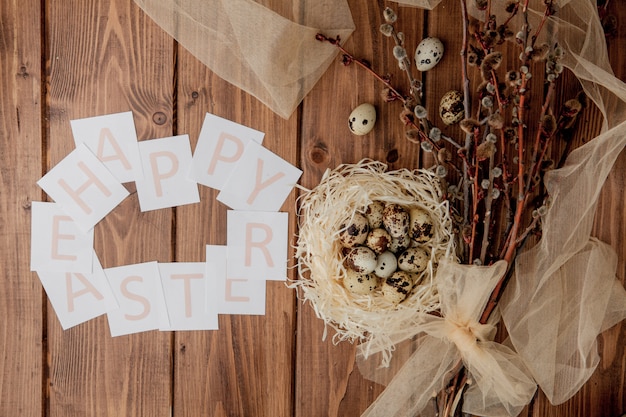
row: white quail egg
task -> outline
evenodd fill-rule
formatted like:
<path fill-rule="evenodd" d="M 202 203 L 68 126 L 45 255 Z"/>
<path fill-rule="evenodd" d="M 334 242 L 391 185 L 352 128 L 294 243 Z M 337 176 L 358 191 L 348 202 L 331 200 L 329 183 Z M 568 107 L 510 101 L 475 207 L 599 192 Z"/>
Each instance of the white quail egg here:
<path fill-rule="evenodd" d="M 398 268 L 403 271 L 414 273 L 418 273 L 424 271 L 428 265 L 430 257 L 427 251 L 422 248 L 418 247 L 409 248 L 400 254 L 397 259 L 398 264 Z"/>
<path fill-rule="evenodd" d="M 374 229 L 377 228 L 382 227 L 384 204 L 380 201 L 374 201 L 368 205 L 365 211 L 365 215 L 369 221 L 370 229 Z"/>
<path fill-rule="evenodd" d="M 409 213 L 401 206 L 398 204 L 392 203 L 386 205 L 383 212 L 383 223 L 384 227 L 392 237 L 400 237 L 408 233 L 409 225 Z"/>
<path fill-rule="evenodd" d="M 356 135 L 361 136 L 370 132 L 374 127 L 376 120 L 376 111 L 374 105 L 367 103 L 363 103 L 354 109 L 349 116 L 349 127 L 351 132 Z"/>
<path fill-rule="evenodd" d="M 362 246 L 357 246 L 359 247 L 352 248 L 344 260 L 344 266 L 349 269 L 365 274 L 373 272 L 377 264 L 376 254 L 369 248 Z"/>
<path fill-rule="evenodd" d="M 431 69 L 440 62 L 444 52 L 444 45 L 438 38 L 432 37 L 427 37 L 418 44 L 415 54 L 415 61 L 418 70 L 423 72 Z"/>
<path fill-rule="evenodd" d="M 463 97 L 462 93 L 452 90 L 444 94 L 441 99 L 439 109 L 439 113 L 442 120 L 446 125 L 452 125 L 461 121 L 465 116 L 464 112 Z"/>
<path fill-rule="evenodd" d="M 410 293 L 413 287 L 413 280 L 410 274 L 404 271 L 396 271 L 382 283 L 381 289 L 383 298 L 395 304 L 397 304 L 405 300 Z"/>
<path fill-rule="evenodd" d="M 410 220 L 409 235 L 412 240 L 418 243 L 425 243 L 431 240 L 434 234 L 434 225 L 430 214 L 424 209 L 420 207 L 412 207 L 409 212 Z"/>
<path fill-rule="evenodd" d="M 371 230 L 366 239 L 365 243 L 367 247 L 373 250 L 376 254 L 380 254 L 388 249 L 392 239 L 389 233 L 385 229 L 381 228 L 377 228 L 372 230 Z"/>
<path fill-rule="evenodd" d="M 369 226 L 367 218 L 363 215 L 357 212 L 352 218 L 348 220 L 340 226 L 340 230 L 339 239 L 344 247 L 350 248 L 364 243 L 369 232 Z"/>
<path fill-rule="evenodd" d="M 385 251 L 377 257 L 377 264 L 374 273 L 379 277 L 385 279 L 389 277 L 396 271 L 397 267 L 397 260 L 394 254 L 389 251 Z"/>
<path fill-rule="evenodd" d="M 347 270 L 346 276 L 343 279 L 343 284 L 345 288 L 349 291 L 354 294 L 363 295 L 371 294 L 378 287 L 378 283 L 379 279 L 376 275 L 369 273 L 366 274 L 357 272 L 352 270 Z"/>

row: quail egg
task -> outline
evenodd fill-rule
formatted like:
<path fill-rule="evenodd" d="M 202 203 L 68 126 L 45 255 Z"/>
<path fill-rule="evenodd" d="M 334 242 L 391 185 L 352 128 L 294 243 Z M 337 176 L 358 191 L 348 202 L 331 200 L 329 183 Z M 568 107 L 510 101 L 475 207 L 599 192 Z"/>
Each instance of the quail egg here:
<path fill-rule="evenodd" d="M 374 273 L 379 277 L 385 279 L 389 277 L 396 271 L 397 267 L 397 260 L 394 254 L 390 251 L 386 251 L 377 256 L 377 264 Z"/>
<path fill-rule="evenodd" d="M 372 230 L 371 230 L 366 239 L 365 243 L 367 247 L 373 250 L 376 254 L 380 254 L 388 249 L 392 239 L 389 233 L 385 229 L 381 228 L 377 228 Z"/>
<path fill-rule="evenodd" d="M 382 227 L 384 204 L 380 201 L 374 201 L 368 205 L 365 211 L 365 215 L 369 222 L 370 229 L 374 229 L 377 228 Z"/>
<path fill-rule="evenodd" d="M 413 280 L 410 274 L 404 271 L 396 271 L 382 283 L 381 289 L 383 298 L 394 304 L 397 304 L 405 300 L 410 293 L 413 287 Z"/>
<path fill-rule="evenodd" d="M 438 38 L 432 37 L 426 37 L 417 46 L 415 54 L 415 61 L 418 70 L 424 72 L 431 69 L 440 62 L 444 52 L 444 45 Z"/>
<path fill-rule="evenodd" d="M 409 225 L 409 213 L 399 204 L 392 203 L 386 205 L 383 212 L 383 223 L 384 227 L 392 237 L 400 237 L 408 233 Z"/>
<path fill-rule="evenodd" d="M 357 246 L 359 247 L 352 248 L 344 260 L 344 266 L 349 269 L 365 274 L 373 272 L 377 264 L 376 254 L 369 248 L 362 246 Z"/>
<path fill-rule="evenodd" d="M 378 286 L 379 280 L 377 276 L 373 274 L 369 273 L 360 273 L 352 270 L 348 270 L 345 277 L 343 279 L 343 284 L 345 288 L 349 291 L 354 294 L 362 295 L 366 295 L 370 294 L 375 291 Z"/>
<path fill-rule="evenodd" d="M 354 109 L 349 116 L 349 128 L 352 133 L 358 136 L 366 135 L 368 133 L 373 129 L 376 121 L 376 111 L 374 105 L 367 103 L 363 103 Z"/>
<path fill-rule="evenodd" d="M 357 212 L 353 217 L 340 226 L 340 232 L 339 237 L 341 244 L 345 247 L 350 248 L 364 243 L 369 232 L 369 226 L 367 218 L 363 215 Z"/>
<path fill-rule="evenodd" d="M 409 214 L 410 220 L 409 235 L 412 240 L 418 243 L 425 243 L 431 240 L 434 234 L 434 225 L 430 214 L 424 209 L 420 207 L 414 207 L 410 209 Z"/>
<path fill-rule="evenodd" d="M 397 254 L 401 253 L 411 246 L 411 241 L 410 237 L 407 233 L 399 237 L 392 237 L 392 240 L 389 246 L 390 251 Z"/>
<path fill-rule="evenodd" d="M 424 271 L 428 265 L 430 257 L 427 251 L 422 248 L 418 247 L 409 248 L 400 254 L 397 259 L 398 267 L 400 270 L 412 273 L 418 273 Z"/>
<path fill-rule="evenodd" d="M 453 90 L 444 94 L 441 99 L 439 109 L 439 113 L 442 120 L 446 125 L 452 125 L 461 121 L 465 117 L 463 101 L 463 94 L 457 91 Z"/>

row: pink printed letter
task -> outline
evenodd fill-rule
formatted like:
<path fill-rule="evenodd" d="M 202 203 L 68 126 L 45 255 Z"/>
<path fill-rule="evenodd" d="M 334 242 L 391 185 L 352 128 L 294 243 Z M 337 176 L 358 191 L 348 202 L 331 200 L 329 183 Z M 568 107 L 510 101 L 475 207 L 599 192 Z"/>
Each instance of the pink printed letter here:
<path fill-rule="evenodd" d="M 285 173 L 281 172 L 278 173 L 273 176 L 265 181 L 261 181 L 263 171 L 263 167 L 264 163 L 262 159 L 258 159 L 256 172 L 255 187 L 253 191 L 248 198 L 246 202 L 248 204 L 252 204 L 257 197 L 260 191 L 285 176 Z"/>
<path fill-rule="evenodd" d="M 201 274 L 172 274 L 170 279 L 182 279 L 184 282 L 185 309 L 185 317 L 192 317 L 191 289 L 191 279 L 203 279 L 205 275 Z"/>
<path fill-rule="evenodd" d="M 160 197 L 164 194 L 163 193 L 161 184 L 161 180 L 172 177 L 178 172 L 178 168 L 179 162 L 175 154 L 166 150 L 161 152 L 155 152 L 150 154 L 150 162 L 152 170 L 152 174 L 155 188 L 157 196 Z M 157 158 L 164 157 L 170 159 L 172 165 L 169 171 L 161 174 L 158 170 Z"/>
<path fill-rule="evenodd" d="M 100 132 L 97 155 L 102 162 L 106 162 L 114 160 L 120 160 L 126 170 L 131 170 L 131 165 L 121 149 L 117 141 L 110 130 L 111 129 L 104 127 Z M 104 143 L 107 138 L 115 151 L 114 155 L 108 156 L 106 157 L 103 155 L 104 151 Z"/>
<path fill-rule="evenodd" d="M 256 247 L 262 251 L 268 266 L 273 267 L 274 265 L 269 251 L 266 245 L 272 241 L 273 237 L 272 229 L 266 224 L 260 223 L 246 223 L 245 250 L 245 266 L 251 266 L 251 251 L 252 247 Z M 259 242 L 253 242 L 252 237 L 253 229 L 262 229 L 265 233 L 265 239 Z"/>
<path fill-rule="evenodd" d="M 74 299 L 85 294 L 91 293 L 98 300 L 104 299 L 103 295 L 89 282 L 85 276 L 79 273 L 73 273 L 84 286 L 85 288 L 79 291 L 73 292 L 72 283 L 72 273 L 67 272 L 66 275 L 66 285 L 68 308 L 68 312 L 74 312 Z"/>
<path fill-rule="evenodd" d="M 61 215 L 54 215 L 52 221 L 52 232 L 51 255 L 52 259 L 61 260 L 69 260 L 73 261 L 77 259 L 76 255 L 59 254 L 59 240 L 63 239 L 66 240 L 75 240 L 75 235 L 60 234 L 59 229 L 59 223 L 62 221 L 73 221 L 69 216 Z"/>
<path fill-rule="evenodd" d="M 218 161 L 228 162 L 231 163 L 237 161 L 241 157 L 243 150 L 243 144 L 239 138 L 225 132 L 222 132 L 219 137 L 215 150 L 215 152 L 210 162 L 208 170 L 208 175 L 213 175 Z M 222 151 L 226 140 L 232 141 L 235 145 L 237 149 L 234 154 L 230 156 L 222 155 Z"/>
<path fill-rule="evenodd" d="M 112 192 L 100 180 L 85 164 L 83 161 L 78 162 L 78 166 L 89 179 L 76 190 L 71 189 L 64 179 L 59 179 L 58 183 L 83 210 L 87 214 L 91 214 L 92 210 L 82 199 L 80 195 L 91 186 L 93 185 L 97 186 L 104 195 L 108 197 L 112 195 Z"/>
<path fill-rule="evenodd" d="M 141 320 L 147 317 L 150 313 L 151 307 L 149 300 L 144 297 L 130 292 L 127 287 L 130 282 L 143 282 L 143 278 L 139 276 L 129 276 L 122 281 L 121 286 L 121 291 L 124 296 L 129 299 L 140 302 L 143 306 L 143 312 L 137 315 L 133 315 L 125 314 L 125 318 L 128 320 Z"/>

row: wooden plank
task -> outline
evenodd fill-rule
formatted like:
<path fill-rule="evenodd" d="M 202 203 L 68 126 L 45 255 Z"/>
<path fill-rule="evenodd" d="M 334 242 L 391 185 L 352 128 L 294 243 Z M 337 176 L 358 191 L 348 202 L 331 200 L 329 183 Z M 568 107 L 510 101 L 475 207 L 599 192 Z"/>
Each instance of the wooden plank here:
<path fill-rule="evenodd" d="M 41 98 L 42 75 L 40 34 L 41 30 L 41 6 L 39 1 L 19 2 L 1 2 L 0 7 L 0 85 L 0 163 L 0 181 L 2 189 L 0 203 L 0 263 L 3 267 L 0 279 L 0 314 L 3 318 L 0 323 L 0 399 L 0 415 L 41 416 L 43 408 L 42 384 L 43 370 L 43 349 L 42 328 L 43 324 L 42 289 L 36 274 L 29 271 L 31 202 L 41 199 L 42 193 L 35 183 L 40 176 L 42 163 L 41 152 L 42 139 Z"/>
<path fill-rule="evenodd" d="M 265 316 L 224 315 L 219 318 L 219 330 L 204 332 L 178 332 L 175 339 L 175 370 L 174 413 L 178 416 L 210 415 L 214 416 L 291 415 L 293 407 L 293 364 L 295 317 L 295 295 L 283 282 L 267 282 Z M 297 112 L 288 120 L 281 119 L 254 98 L 220 79 L 182 48 L 179 48 L 178 105 L 178 131 L 190 133 L 194 149 L 206 112 L 211 113 L 250 127 L 265 133 L 263 146 L 292 164 L 297 165 L 298 149 Z M 205 261 L 205 244 L 226 245 L 226 206 L 216 200 L 217 191 L 200 185 L 201 203 L 176 208 L 176 261 Z M 292 237 L 295 231 L 295 192 L 292 193 L 280 210 L 289 212 L 289 232 Z M 293 251 L 289 248 L 289 259 L 293 259 Z M 288 274 L 293 279 L 293 270 Z"/>
<path fill-rule="evenodd" d="M 89 2 L 75 1 L 48 4 L 46 11 L 47 59 L 50 67 L 47 117 L 49 122 L 48 170 L 74 149 L 69 121 L 73 119 L 132 110 L 140 140 L 169 136 L 172 132 L 173 102 L 173 42 L 132 2 L 118 0 Z M 171 333 L 151 332 L 116 338 L 111 337 L 105 316 L 63 332 L 53 312 L 49 307 L 48 337 L 49 341 L 49 416 L 161 416 L 169 414 L 171 385 Z M 140 213 L 134 185 L 128 185 L 133 193 L 95 228 L 95 248 L 104 268 L 150 261 L 171 261 L 171 209 Z"/>
<path fill-rule="evenodd" d="M 304 101 L 302 116 L 301 162 L 304 172 L 302 184 L 309 189 L 318 184 L 325 170 L 343 163 L 354 163 L 364 158 L 370 158 L 388 163 L 390 169 L 419 167 L 419 147 L 407 141 L 404 136 L 404 127 L 398 118 L 403 106 L 398 103 L 386 103 L 379 97 L 383 86 L 356 64 L 344 67 L 338 58 Z M 299 305 L 298 316 L 296 379 L 296 416 L 359 416 L 382 391 L 383 387 L 363 378 L 355 362 L 356 345 L 344 342 L 334 346 L 331 339 L 334 333 L 330 328 L 327 339 L 323 342 L 324 324 L 316 317 L 311 305 Z M 379 28 L 383 22 L 382 11 L 387 6 L 394 8 L 398 15 L 397 29 L 406 33 L 408 55 L 412 56 L 414 49 L 421 38 L 423 11 L 413 8 L 401 7 L 391 2 L 369 2 L 349 1 L 357 29 L 344 46 L 357 57 L 370 61 L 373 69 L 381 74 L 391 74 L 394 85 L 406 91 L 406 79 L 391 53 L 393 41 L 380 33 Z M 377 122 L 372 132 L 362 137 L 353 136 L 347 127 L 348 116 L 355 107 L 364 102 L 373 103 L 377 111 Z"/>

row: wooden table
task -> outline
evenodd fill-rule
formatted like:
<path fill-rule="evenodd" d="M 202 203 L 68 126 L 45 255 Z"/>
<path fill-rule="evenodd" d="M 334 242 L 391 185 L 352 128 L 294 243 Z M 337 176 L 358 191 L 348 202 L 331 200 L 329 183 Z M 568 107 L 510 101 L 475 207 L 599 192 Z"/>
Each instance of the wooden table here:
<path fill-rule="evenodd" d="M 417 147 L 404 139 L 397 107 L 380 102 L 378 85 L 360 69 L 334 63 L 289 120 L 279 118 L 255 99 L 217 77 L 163 31 L 130 0 L 9 1 L 0 2 L 0 151 L 2 189 L 0 196 L 0 255 L 3 272 L 0 288 L 0 417 L 224 416 L 359 416 L 384 388 L 363 379 L 355 365 L 355 346 L 345 343 L 335 347 L 329 339 L 322 341 L 323 325 L 310 306 L 298 302 L 293 291 L 280 282 L 267 283 L 267 308 L 265 316 L 220 316 L 218 331 L 149 332 L 112 339 L 104 316 L 63 332 L 36 274 L 29 271 L 31 201 L 47 201 L 36 181 L 74 148 L 69 120 L 130 110 L 134 115 L 140 140 L 188 133 L 194 146 L 206 111 L 265 132 L 265 146 L 304 171 L 300 184 L 313 188 L 326 168 L 367 157 L 387 162 L 391 168 L 414 167 L 430 163 Z M 216 201 L 216 191 L 201 186 L 201 204 L 141 213 L 133 185 L 130 196 L 95 228 L 95 248 L 105 268 L 147 261 L 204 262 L 204 244 L 226 244 L 226 206 Z M 384 5 L 395 6 L 408 39 L 419 39 L 426 34 L 443 38 L 449 51 L 435 73 L 424 76 L 427 107 L 433 108 L 444 91 L 461 86 L 456 73 L 460 28 L 450 24 L 448 13 L 458 12 L 458 2 L 446 2 L 432 14 L 382 1 L 350 1 L 357 30 L 346 45 L 359 56 L 371 58 L 375 69 L 383 73 L 396 65 L 389 53 L 389 43 L 378 32 Z M 589 382 L 568 403 L 552 407 L 540 393 L 522 416 L 618 416 L 626 411 L 626 327 L 619 324 L 598 337 L 602 362 Z M 601 194 L 594 234 L 614 247 L 620 255 L 618 278 L 626 280 L 626 212 L 623 193 L 626 182 L 626 155 L 623 151 Z M 357 139 L 347 131 L 346 120 L 350 110 L 363 101 L 376 104 L 379 120 L 372 134 Z M 617 75 L 626 81 L 626 33 L 622 24 L 608 43 L 612 62 Z M 592 137 L 600 125 L 600 116 L 589 110 L 582 121 L 578 141 Z M 290 235 L 296 234 L 295 190 L 281 209 L 290 213 Z M 611 1 L 608 9 L 623 24 L 626 13 L 619 2 Z"/>

